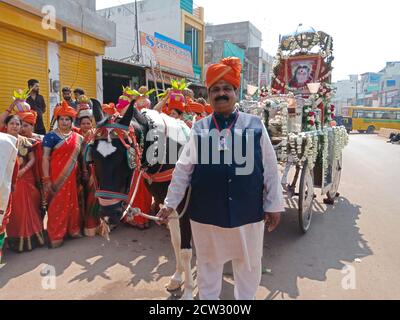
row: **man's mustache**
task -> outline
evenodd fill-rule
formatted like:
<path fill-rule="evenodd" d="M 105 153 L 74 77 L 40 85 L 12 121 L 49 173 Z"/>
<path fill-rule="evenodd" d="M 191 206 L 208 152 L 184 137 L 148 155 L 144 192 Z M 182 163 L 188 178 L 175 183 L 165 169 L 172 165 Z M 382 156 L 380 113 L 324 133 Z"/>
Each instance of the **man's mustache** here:
<path fill-rule="evenodd" d="M 218 102 L 224 100 L 228 102 L 229 101 L 229 97 L 227 96 L 220 96 L 214 99 L 216 100 L 214 101 Z"/>

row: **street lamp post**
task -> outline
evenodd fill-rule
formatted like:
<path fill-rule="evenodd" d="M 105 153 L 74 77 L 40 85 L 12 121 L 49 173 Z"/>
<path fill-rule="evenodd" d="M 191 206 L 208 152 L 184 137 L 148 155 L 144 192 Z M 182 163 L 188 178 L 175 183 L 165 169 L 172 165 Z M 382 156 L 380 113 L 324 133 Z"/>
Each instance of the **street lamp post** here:
<path fill-rule="evenodd" d="M 358 77 L 356 80 L 356 99 L 355 104 L 357 107 L 358 103 Z"/>

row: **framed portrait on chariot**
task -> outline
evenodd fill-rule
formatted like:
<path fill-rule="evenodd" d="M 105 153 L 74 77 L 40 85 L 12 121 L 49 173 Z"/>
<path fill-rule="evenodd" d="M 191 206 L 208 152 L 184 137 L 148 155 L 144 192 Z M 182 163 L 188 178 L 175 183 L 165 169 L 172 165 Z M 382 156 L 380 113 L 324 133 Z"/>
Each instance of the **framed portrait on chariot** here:
<path fill-rule="evenodd" d="M 285 83 L 287 83 L 290 91 L 297 93 L 308 93 L 307 84 L 311 83 L 318 82 L 321 75 L 321 69 L 323 62 L 322 57 L 318 55 L 308 55 L 306 56 L 302 56 L 292 57 L 288 58 L 286 62 L 285 79 Z"/>

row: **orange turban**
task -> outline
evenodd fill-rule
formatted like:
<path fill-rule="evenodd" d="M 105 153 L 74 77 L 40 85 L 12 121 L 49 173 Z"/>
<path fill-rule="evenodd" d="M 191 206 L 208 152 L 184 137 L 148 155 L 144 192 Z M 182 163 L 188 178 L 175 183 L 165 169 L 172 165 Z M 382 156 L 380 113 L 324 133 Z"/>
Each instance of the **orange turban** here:
<path fill-rule="evenodd" d="M 35 111 L 31 110 L 32 111 L 22 112 L 17 113 L 17 114 L 22 121 L 31 124 L 33 127 L 36 123 L 37 119 L 37 114 Z"/>
<path fill-rule="evenodd" d="M 181 93 L 177 91 L 172 91 L 174 92 L 171 92 L 168 102 L 168 110 L 171 111 L 174 109 L 178 110 L 182 112 L 185 112 L 186 107 L 185 106 L 185 98 Z"/>
<path fill-rule="evenodd" d="M 192 103 L 193 101 L 191 97 L 187 96 L 185 96 L 185 103 L 188 104 Z"/>
<path fill-rule="evenodd" d="M 220 80 L 224 80 L 233 85 L 237 90 L 240 86 L 241 82 L 241 74 L 242 66 L 239 58 L 235 57 L 223 58 L 220 63 L 210 65 L 207 71 L 206 78 L 206 84 L 209 89 L 211 87 Z"/>
<path fill-rule="evenodd" d="M 206 104 L 205 106 L 205 110 L 207 114 L 212 114 L 214 111 L 210 104 Z"/>
<path fill-rule="evenodd" d="M 183 113 L 187 110 L 186 109 L 185 104 L 181 103 L 174 103 L 168 106 L 168 113 L 169 113 L 173 110 L 177 110 Z"/>
<path fill-rule="evenodd" d="M 205 106 L 199 103 L 195 102 L 191 101 L 193 102 L 191 102 L 187 104 L 187 108 L 188 112 L 193 112 L 199 114 L 205 112 Z"/>
<path fill-rule="evenodd" d="M 57 118 L 61 116 L 66 116 L 70 117 L 74 119 L 75 118 L 77 113 L 76 112 L 74 108 L 70 107 L 66 101 L 63 101 L 61 105 L 57 107 L 56 108 L 54 112 L 54 117 Z"/>
<path fill-rule="evenodd" d="M 116 108 L 114 103 L 109 103 L 111 104 L 103 104 L 102 107 L 103 112 L 107 114 L 107 115 L 111 115 L 112 116 L 118 114 L 118 112 Z"/>

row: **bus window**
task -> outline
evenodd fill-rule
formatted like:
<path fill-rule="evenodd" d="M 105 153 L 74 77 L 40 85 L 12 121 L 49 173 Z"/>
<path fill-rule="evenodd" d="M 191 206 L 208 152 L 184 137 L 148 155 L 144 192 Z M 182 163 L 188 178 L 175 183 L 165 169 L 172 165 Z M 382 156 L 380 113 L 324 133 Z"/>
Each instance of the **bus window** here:
<path fill-rule="evenodd" d="M 359 110 L 355 111 L 354 110 L 353 117 L 354 118 L 364 118 L 364 112 Z"/>
<path fill-rule="evenodd" d="M 384 113 L 382 118 L 384 119 L 391 120 L 395 120 L 396 118 L 396 114 L 393 112 L 386 112 Z"/>
<path fill-rule="evenodd" d="M 372 112 L 366 112 L 364 115 L 365 118 L 369 119 L 373 119 L 374 117 L 374 113 Z"/>
<path fill-rule="evenodd" d="M 383 112 L 376 111 L 374 114 L 374 118 L 377 119 L 382 119 L 383 117 Z"/>

